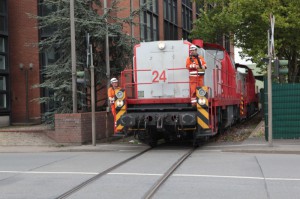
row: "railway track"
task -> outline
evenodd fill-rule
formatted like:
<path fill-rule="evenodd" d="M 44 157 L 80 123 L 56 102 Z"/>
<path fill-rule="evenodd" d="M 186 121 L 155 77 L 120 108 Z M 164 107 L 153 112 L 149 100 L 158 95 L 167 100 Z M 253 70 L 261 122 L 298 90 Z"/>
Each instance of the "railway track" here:
<path fill-rule="evenodd" d="M 213 142 L 217 142 L 236 141 L 242 141 L 246 139 L 250 136 L 252 127 L 255 126 L 257 126 L 260 121 L 261 121 L 260 113 L 261 112 L 257 111 L 246 119 L 240 121 L 224 129 L 222 133 L 220 133 L 213 137 L 212 136 L 208 142 L 208 143 Z"/>
<path fill-rule="evenodd" d="M 63 199 L 67 198 L 74 193 L 87 186 L 91 183 L 95 181 L 103 176 L 107 174 L 113 170 L 116 169 L 121 166 L 132 160 L 137 158 L 140 156 L 141 156 L 148 151 L 152 149 L 151 148 L 147 148 L 149 149 L 144 150 L 137 154 L 115 165 L 98 174 L 87 180 L 74 187 L 66 192 L 57 197 L 56 199 Z"/>
<path fill-rule="evenodd" d="M 135 159 L 141 156 L 152 149 L 153 148 L 149 148 L 123 161 L 118 164 L 111 167 L 102 172 L 83 182 L 57 197 L 56 199 L 62 199 L 67 198 L 74 193 L 87 186 L 91 183 L 121 166 L 129 162 L 130 161 Z M 193 148 L 190 150 L 178 159 L 162 176 L 145 194 L 142 198 L 148 199 L 153 197 L 153 196 L 161 186 L 186 159 L 194 152 L 195 148 Z M 258 112 L 256 112 L 247 119 L 237 124 L 237 125 L 243 123 L 241 124 L 251 121 L 256 116 Z"/>
<path fill-rule="evenodd" d="M 76 186 L 57 197 L 55 198 L 58 199 L 63 199 L 67 198 L 76 192 L 82 189 L 100 178 L 105 175 L 118 168 L 135 159 L 152 150 L 152 148 L 149 148 L 117 164 L 94 176 Z M 142 198 L 149 199 L 153 197 L 154 195 L 164 183 L 173 173 L 190 155 L 194 152 L 195 148 L 192 148 L 185 153 L 169 168 L 167 170 L 157 181 L 145 194 Z"/>
<path fill-rule="evenodd" d="M 174 163 L 160 179 L 152 186 L 144 196 L 143 198 L 145 199 L 149 199 L 153 197 L 154 195 L 168 178 L 169 178 L 180 165 L 194 152 L 195 148 L 193 148 L 186 153 Z"/>

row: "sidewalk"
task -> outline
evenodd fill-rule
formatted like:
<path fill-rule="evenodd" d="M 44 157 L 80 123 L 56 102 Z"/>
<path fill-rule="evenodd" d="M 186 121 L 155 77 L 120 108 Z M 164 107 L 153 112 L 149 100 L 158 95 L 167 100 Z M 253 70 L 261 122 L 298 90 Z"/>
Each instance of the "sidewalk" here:
<path fill-rule="evenodd" d="M 46 135 L 44 131 L 48 129 L 50 129 L 45 125 L 30 125 L 26 126 L 17 126 L 1 127 L 0 130 L 0 146 L 53 146 L 58 145 L 55 141 L 51 139 Z"/>
<path fill-rule="evenodd" d="M 57 143 L 48 137 L 43 131 L 47 129 L 47 127 L 43 125 L 37 125 L 33 126 L 12 126 L 4 128 L 0 128 L 0 152 L 8 153 L 9 152 L 55 152 L 59 151 L 66 152 L 66 151 L 87 152 L 126 150 L 131 150 L 129 149 L 138 147 L 143 148 L 147 148 L 148 146 L 141 144 L 128 143 L 128 140 L 116 142 L 114 142 L 110 138 L 111 143 L 97 143 L 96 146 L 91 145 L 80 145 L 76 146 L 64 145 Z M 266 142 L 263 135 L 264 127 L 264 121 L 261 121 L 252 132 L 248 139 L 247 139 L 242 142 L 214 143 L 207 144 L 199 149 L 212 150 L 220 150 L 224 152 L 258 153 L 267 153 L 290 154 L 300 154 L 300 139 L 294 140 L 273 140 L 273 146 Z"/>
<path fill-rule="evenodd" d="M 261 121 L 255 128 L 247 139 L 242 142 L 231 143 L 223 144 L 214 143 L 211 145 L 203 147 L 206 149 L 211 149 L 220 150 L 223 152 L 230 152 L 251 153 L 266 153 L 289 154 L 300 154 L 300 139 L 273 139 L 272 147 L 269 142 L 265 140 L 264 129 L 264 121 Z"/>

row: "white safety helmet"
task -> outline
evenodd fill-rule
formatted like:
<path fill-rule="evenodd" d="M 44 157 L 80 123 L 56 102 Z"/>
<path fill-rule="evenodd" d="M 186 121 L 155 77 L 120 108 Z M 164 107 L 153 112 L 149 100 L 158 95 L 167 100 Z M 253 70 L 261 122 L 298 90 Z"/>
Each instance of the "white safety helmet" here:
<path fill-rule="evenodd" d="M 109 81 L 112 83 L 118 82 L 118 79 L 117 78 L 113 78 Z"/>
<path fill-rule="evenodd" d="M 190 48 L 190 50 L 197 50 L 197 47 L 195 45 L 191 45 Z"/>

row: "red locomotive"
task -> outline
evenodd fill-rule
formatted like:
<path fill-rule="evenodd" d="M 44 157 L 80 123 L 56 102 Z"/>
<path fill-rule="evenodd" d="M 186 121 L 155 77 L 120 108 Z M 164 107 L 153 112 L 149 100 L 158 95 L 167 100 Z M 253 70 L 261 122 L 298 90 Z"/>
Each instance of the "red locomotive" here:
<path fill-rule="evenodd" d="M 215 135 L 223 129 L 231 125 L 237 121 L 250 115 L 254 112 L 257 107 L 258 100 L 255 91 L 255 80 L 251 71 L 246 66 L 240 65 L 235 66 L 229 55 L 222 46 L 215 44 L 205 43 L 201 40 L 195 40 L 191 43 L 187 41 L 179 40 L 177 41 L 164 41 L 144 42 L 139 44 L 134 47 L 134 67 L 130 70 L 124 70 L 121 74 L 121 85 L 122 89 L 116 92 L 116 99 L 115 103 L 116 111 L 116 130 L 134 134 L 139 140 L 152 146 L 156 145 L 157 141 L 162 138 L 168 141 L 180 139 L 192 139 L 195 145 L 199 139 Z M 199 54 L 203 56 L 207 66 L 204 76 L 204 85 L 198 86 L 196 90 L 196 104 L 191 103 L 189 71 L 186 67 L 186 60 L 189 55 L 189 50 L 191 45 L 197 45 Z"/>

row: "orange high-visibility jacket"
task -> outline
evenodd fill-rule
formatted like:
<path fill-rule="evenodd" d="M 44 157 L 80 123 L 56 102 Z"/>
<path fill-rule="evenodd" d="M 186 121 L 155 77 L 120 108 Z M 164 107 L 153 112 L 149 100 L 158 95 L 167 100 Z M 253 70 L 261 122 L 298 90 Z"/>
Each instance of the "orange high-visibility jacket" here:
<path fill-rule="evenodd" d="M 116 98 L 115 95 L 115 89 L 118 89 L 120 88 L 118 87 L 114 89 L 113 87 L 110 87 L 107 92 L 109 101 L 110 101 L 110 105 L 112 114 L 114 119 L 114 130 L 116 133 L 116 110 L 114 102 Z"/>
<path fill-rule="evenodd" d="M 115 96 L 115 89 L 112 88 L 114 87 L 110 87 L 108 90 L 108 97 L 110 98 L 114 98 Z"/>
<path fill-rule="evenodd" d="M 190 74 L 190 97 L 192 98 L 196 96 L 196 87 L 199 86 L 203 86 L 204 84 L 204 76 L 202 75 L 199 75 L 198 71 L 202 69 L 204 75 L 204 72 L 206 68 L 207 68 L 206 63 L 203 57 L 202 56 L 198 56 L 201 63 L 201 68 L 196 57 L 192 56 L 189 56 L 186 61 L 186 68 L 189 70 Z"/>
<path fill-rule="evenodd" d="M 186 69 L 187 67 L 190 71 L 192 70 L 197 71 L 197 68 L 196 69 L 195 65 L 197 66 L 197 64 L 200 68 L 200 66 L 196 57 L 192 56 L 189 56 L 186 61 Z M 202 68 L 205 69 L 207 68 L 206 63 L 203 57 L 202 56 L 198 56 L 201 63 Z"/>
<path fill-rule="evenodd" d="M 114 89 L 113 87 L 110 87 L 108 90 L 107 95 L 108 93 L 108 98 L 111 103 L 110 102 L 111 108 L 111 110 L 114 117 L 115 117 L 116 113 L 115 104 L 114 106 L 115 94 L 115 89 L 116 89 L 120 88 L 118 87 Z"/>

